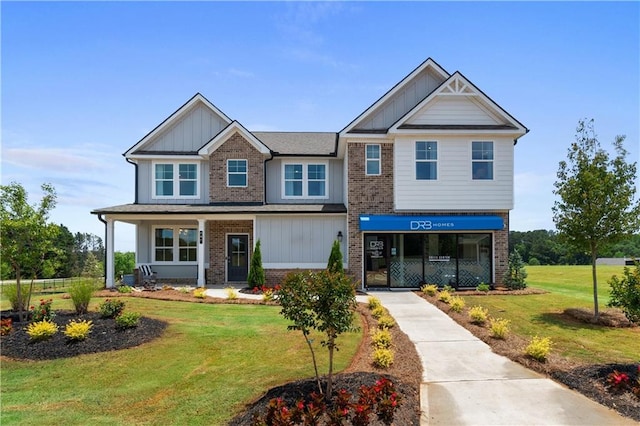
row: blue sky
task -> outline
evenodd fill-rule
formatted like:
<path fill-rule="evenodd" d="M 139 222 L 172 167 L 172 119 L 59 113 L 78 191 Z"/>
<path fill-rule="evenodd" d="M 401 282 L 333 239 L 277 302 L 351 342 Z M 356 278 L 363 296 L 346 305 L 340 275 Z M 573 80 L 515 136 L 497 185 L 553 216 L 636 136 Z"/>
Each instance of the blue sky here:
<path fill-rule="evenodd" d="M 89 213 L 92 209 L 134 202 L 133 167 L 120 155 L 199 91 L 224 112 L 252 130 L 313 131 L 339 131 L 429 56 L 450 73 L 458 70 L 531 130 L 519 141 L 515 154 L 515 208 L 511 214 L 511 230 L 553 229 L 551 211 L 556 170 L 574 137 L 577 120 L 593 117 L 600 141 L 607 149 L 617 134 L 625 134 L 631 162 L 640 156 L 640 4 L 636 2 L 495 2 L 329 2 L 68 2 L 5 2 L 1 2 L 2 183 L 21 182 L 36 202 L 41 182 L 52 182 L 58 193 L 58 205 L 50 218 L 76 232 L 90 232 L 104 237 L 104 225 Z M 116 224 L 116 250 L 134 250 L 135 239 L 132 226 Z"/>

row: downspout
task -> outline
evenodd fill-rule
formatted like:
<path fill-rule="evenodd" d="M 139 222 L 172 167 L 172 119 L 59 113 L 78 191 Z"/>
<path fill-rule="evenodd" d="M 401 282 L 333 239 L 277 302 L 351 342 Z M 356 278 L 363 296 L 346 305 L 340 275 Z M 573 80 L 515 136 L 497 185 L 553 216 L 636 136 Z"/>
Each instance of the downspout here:
<path fill-rule="evenodd" d="M 274 152 L 270 149 L 270 158 L 264 160 L 263 165 L 263 184 L 264 188 L 263 192 L 264 196 L 263 204 L 266 205 L 267 203 L 267 162 L 273 160 L 274 156 L 273 157 Z"/>
<path fill-rule="evenodd" d="M 104 249 L 103 269 L 104 277 L 104 283 L 106 287 L 107 271 L 107 263 L 106 259 L 107 255 L 107 221 L 103 218 L 101 213 L 98 213 L 98 216 L 97 216 L 100 221 L 104 223 L 105 227 Z"/>
<path fill-rule="evenodd" d="M 125 157 L 125 160 L 129 163 L 135 166 L 135 173 L 134 200 L 134 204 L 138 204 L 138 176 L 138 164 Z"/>

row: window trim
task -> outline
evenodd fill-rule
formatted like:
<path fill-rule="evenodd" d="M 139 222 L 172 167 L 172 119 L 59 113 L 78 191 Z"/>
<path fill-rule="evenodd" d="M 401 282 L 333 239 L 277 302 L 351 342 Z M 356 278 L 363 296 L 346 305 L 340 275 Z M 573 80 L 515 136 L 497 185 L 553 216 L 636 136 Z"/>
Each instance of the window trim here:
<path fill-rule="evenodd" d="M 232 188 L 248 188 L 248 173 L 249 165 L 247 159 L 227 159 L 226 163 L 227 173 L 227 187 Z M 245 172 L 231 172 L 229 169 L 229 161 L 244 161 L 245 165 Z M 230 175 L 245 175 L 245 185 L 230 185 Z"/>
<path fill-rule="evenodd" d="M 413 151 L 414 163 L 415 166 L 414 171 L 414 175 L 415 181 L 421 182 L 430 181 L 439 181 L 439 165 L 438 146 L 439 144 L 437 140 L 415 140 L 413 147 Z M 417 159 L 417 143 L 435 143 L 436 149 L 436 159 Z M 418 178 L 417 171 L 417 167 L 418 163 L 435 163 L 436 170 L 435 179 L 422 179 Z"/>
<path fill-rule="evenodd" d="M 329 161 L 320 161 L 302 160 L 300 161 L 283 161 L 281 168 L 281 199 L 329 199 Z M 286 195 L 285 167 L 288 165 L 302 165 L 302 195 L 299 196 L 295 195 Z M 308 188 L 309 182 L 316 181 L 318 180 L 309 180 L 308 175 L 308 167 L 311 165 L 321 165 L 325 168 L 324 191 L 325 196 L 308 196 Z"/>
<path fill-rule="evenodd" d="M 472 181 L 495 181 L 495 142 L 491 140 L 472 140 L 470 146 L 470 150 L 471 166 L 470 171 Z M 491 143 L 491 159 L 473 159 L 473 143 Z M 478 178 L 474 177 L 473 170 L 473 166 L 475 162 L 482 163 L 489 163 L 491 166 L 491 178 Z"/>
<path fill-rule="evenodd" d="M 190 224 L 174 225 L 165 225 L 159 224 L 152 226 L 151 239 L 151 258 L 153 264 L 164 265 L 198 265 L 198 256 L 197 237 L 198 227 Z M 173 259 L 172 261 L 164 261 L 156 259 L 156 248 L 155 233 L 157 229 L 170 229 L 172 232 L 173 243 L 172 247 Z M 196 244 L 195 248 L 196 256 L 196 261 L 180 261 L 180 248 L 192 248 L 188 246 L 180 246 L 179 233 L 181 229 L 184 230 L 192 230 L 196 231 Z M 163 246 L 159 248 L 169 248 Z"/>
<path fill-rule="evenodd" d="M 366 176 L 379 176 L 382 174 L 381 165 L 381 157 L 382 155 L 381 144 L 365 144 L 365 173 Z M 378 148 L 378 158 L 368 158 L 368 146 L 374 146 Z M 378 162 L 378 173 L 369 173 L 369 162 Z"/>
<path fill-rule="evenodd" d="M 154 160 L 151 164 L 150 179 L 151 177 L 151 199 L 200 199 L 200 194 L 201 179 L 200 174 L 200 163 L 196 161 L 170 161 Z M 161 195 L 157 195 L 156 190 L 156 165 L 171 165 L 173 172 L 173 195 L 169 196 Z M 180 189 L 179 166 L 182 165 L 196 165 L 196 177 L 195 181 L 196 193 L 195 195 L 180 195 Z M 192 181 L 190 179 L 186 181 Z"/>

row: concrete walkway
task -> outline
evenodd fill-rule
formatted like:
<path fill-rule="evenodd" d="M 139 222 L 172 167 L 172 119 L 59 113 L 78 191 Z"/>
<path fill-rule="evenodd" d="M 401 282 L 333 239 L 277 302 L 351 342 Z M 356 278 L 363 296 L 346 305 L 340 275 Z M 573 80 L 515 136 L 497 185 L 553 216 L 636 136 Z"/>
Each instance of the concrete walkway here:
<path fill-rule="evenodd" d="M 491 351 L 490 347 L 478 339 L 437 308 L 412 292 L 397 292 L 382 291 L 370 293 L 380 300 L 415 345 L 422 361 L 423 371 L 421 390 L 421 425 L 636 425 L 639 424 L 551 380 Z"/>

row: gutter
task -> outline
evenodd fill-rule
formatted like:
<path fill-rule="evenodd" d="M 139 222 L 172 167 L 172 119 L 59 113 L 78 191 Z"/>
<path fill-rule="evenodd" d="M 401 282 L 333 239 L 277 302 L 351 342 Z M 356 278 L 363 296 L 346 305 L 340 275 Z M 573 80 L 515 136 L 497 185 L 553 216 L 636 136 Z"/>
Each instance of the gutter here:
<path fill-rule="evenodd" d="M 263 205 L 267 205 L 267 162 L 272 161 L 274 158 L 274 153 L 271 149 L 270 152 L 270 158 L 264 160 L 263 165 L 263 197 L 264 197 L 263 201 Z"/>
<path fill-rule="evenodd" d="M 125 157 L 125 160 L 129 163 L 135 166 L 135 175 L 134 200 L 134 204 L 138 204 L 138 191 L 139 193 L 138 186 L 139 186 L 138 181 L 138 165 L 137 163 L 130 160 L 129 158 Z"/>
<path fill-rule="evenodd" d="M 107 264 L 106 260 L 108 247 L 107 246 L 107 221 L 102 217 L 102 213 L 98 213 L 97 215 L 98 219 L 99 220 L 104 223 L 105 227 L 104 244 L 104 256 L 103 263 L 104 281 L 106 287 L 107 271 Z"/>

